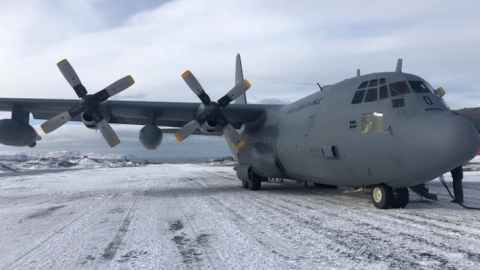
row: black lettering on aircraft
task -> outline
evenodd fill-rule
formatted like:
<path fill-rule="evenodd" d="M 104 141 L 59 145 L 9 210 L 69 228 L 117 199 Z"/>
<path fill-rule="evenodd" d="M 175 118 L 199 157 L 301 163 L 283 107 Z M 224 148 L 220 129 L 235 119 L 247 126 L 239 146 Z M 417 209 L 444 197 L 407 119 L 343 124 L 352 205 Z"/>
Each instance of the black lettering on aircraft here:
<path fill-rule="evenodd" d="M 357 121 L 353 120 L 349 121 L 350 125 L 350 129 L 356 129 L 357 125 Z"/>
<path fill-rule="evenodd" d="M 426 104 L 431 105 L 433 105 L 433 103 L 429 97 L 428 96 L 424 96 L 423 98 L 426 103 Z"/>
<path fill-rule="evenodd" d="M 286 114 L 288 115 L 299 111 L 314 105 L 318 105 L 323 98 L 318 98 L 316 99 L 315 99 L 299 106 L 295 108 L 290 108 L 292 109 L 287 110 Z"/>

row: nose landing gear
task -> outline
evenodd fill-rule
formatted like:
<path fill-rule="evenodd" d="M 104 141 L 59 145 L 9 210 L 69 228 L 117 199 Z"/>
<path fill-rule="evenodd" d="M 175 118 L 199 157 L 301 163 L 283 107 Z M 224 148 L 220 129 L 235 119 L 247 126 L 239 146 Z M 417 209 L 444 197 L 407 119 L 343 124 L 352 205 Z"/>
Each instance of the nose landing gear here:
<path fill-rule="evenodd" d="M 380 209 L 399 208 L 405 208 L 409 201 L 409 194 L 407 188 L 396 189 L 394 190 L 390 187 L 384 184 L 379 184 L 381 185 L 376 185 L 371 187 L 371 192 L 372 190 L 371 196 L 372 202 L 375 207 Z"/>

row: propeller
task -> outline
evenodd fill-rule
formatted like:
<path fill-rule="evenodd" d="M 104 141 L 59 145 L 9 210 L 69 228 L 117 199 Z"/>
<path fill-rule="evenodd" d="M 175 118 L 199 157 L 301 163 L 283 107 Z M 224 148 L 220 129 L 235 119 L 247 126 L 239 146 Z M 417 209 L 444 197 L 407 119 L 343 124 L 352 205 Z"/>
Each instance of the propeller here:
<path fill-rule="evenodd" d="M 223 130 L 224 136 L 228 138 L 237 148 L 241 148 L 245 143 L 238 132 L 230 123 L 221 110 L 226 107 L 234 100 L 246 92 L 251 86 L 247 80 L 242 81 L 236 85 L 224 96 L 216 102 L 212 102 L 210 98 L 193 74 L 188 70 L 182 74 L 182 77 L 189 87 L 199 98 L 205 106 L 204 112 L 196 116 L 196 118 L 192 120 L 185 125 L 178 131 L 174 134 L 179 142 L 184 140 L 208 120 L 215 120 Z"/>
<path fill-rule="evenodd" d="M 111 148 L 117 145 L 121 142 L 120 141 L 117 135 L 110 125 L 105 119 L 99 109 L 101 103 L 105 101 L 110 97 L 115 95 L 123 91 L 135 83 L 134 82 L 133 78 L 129 75 L 118 80 L 97 93 L 89 95 L 86 89 L 81 82 L 78 76 L 69 62 L 65 59 L 56 64 L 65 78 L 74 90 L 80 99 L 79 105 L 75 106 L 70 109 L 55 116 L 41 125 L 42 130 L 46 133 L 49 133 L 57 129 L 75 117 L 83 113 L 86 113 L 92 115 L 97 127 Z"/>

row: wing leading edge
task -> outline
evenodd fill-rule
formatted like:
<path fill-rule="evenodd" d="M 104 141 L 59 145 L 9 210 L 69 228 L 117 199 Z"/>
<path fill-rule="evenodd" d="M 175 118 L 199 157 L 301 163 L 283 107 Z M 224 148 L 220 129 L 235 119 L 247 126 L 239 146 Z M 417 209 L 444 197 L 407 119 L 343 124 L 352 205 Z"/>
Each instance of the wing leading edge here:
<path fill-rule="evenodd" d="M 107 101 L 101 104 L 100 110 L 105 113 L 107 119 L 110 119 L 109 123 L 136 125 L 146 125 L 154 123 L 155 126 L 160 126 L 180 128 L 196 116 L 200 103 L 170 102 L 121 101 L 113 100 L 115 101 Z M 42 119 L 47 120 L 61 113 L 78 104 L 78 100 L 34 99 L 0 98 L 0 111 L 11 111 L 15 108 L 31 113 L 34 119 Z M 247 104 L 231 104 L 222 111 L 234 127 L 238 128 L 244 123 L 252 122 L 258 119 L 269 109 L 283 106 L 281 105 Z M 81 121 L 81 117 L 75 117 L 70 121 Z"/>

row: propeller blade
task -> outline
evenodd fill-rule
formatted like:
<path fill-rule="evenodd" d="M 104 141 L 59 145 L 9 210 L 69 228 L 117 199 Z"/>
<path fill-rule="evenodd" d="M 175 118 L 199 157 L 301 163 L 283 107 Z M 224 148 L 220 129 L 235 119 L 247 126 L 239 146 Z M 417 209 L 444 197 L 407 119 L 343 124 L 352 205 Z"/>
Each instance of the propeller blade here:
<path fill-rule="evenodd" d="M 73 118 L 82 113 L 82 107 L 78 106 L 75 106 L 69 110 L 61 113 L 55 116 L 47 121 L 41 125 L 42 130 L 46 133 L 49 133 L 57 129 Z"/>
<path fill-rule="evenodd" d="M 114 147 L 120 143 L 120 141 L 117 135 L 109 123 L 104 119 L 101 120 L 101 121 L 97 123 L 97 126 L 100 131 L 108 144 L 113 148 Z"/>
<path fill-rule="evenodd" d="M 210 104 L 211 99 L 210 98 L 206 93 L 198 81 L 192 73 L 188 70 L 182 74 L 182 77 L 192 91 L 199 97 L 203 104 L 207 105 Z"/>
<path fill-rule="evenodd" d="M 224 108 L 224 107 L 228 106 L 229 103 L 237 98 L 246 92 L 251 86 L 251 84 L 247 81 L 249 80 L 243 80 L 243 81 L 234 86 L 227 94 L 218 100 L 218 104 L 222 107 Z"/>
<path fill-rule="evenodd" d="M 62 126 L 67 122 L 72 119 L 72 118 L 68 111 L 66 111 L 57 115 L 45 122 L 41 125 L 42 130 L 46 133 L 49 133 L 57 129 Z"/>
<path fill-rule="evenodd" d="M 106 100 L 110 97 L 115 95 L 123 91 L 133 85 L 135 82 L 132 77 L 132 76 L 129 75 L 120 79 L 108 86 L 104 89 L 100 91 L 95 94 L 96 97 L 99 102 L 102 102 Z"/>
<path fill-rule="evenodd" d="M 223 129 L 224 136 L 228 138 L 228 140 L 234 144 L 237 148 L 242 148 L 240 147 L 244 146 L 245 142 L 235 128 L 229 123 Z"/>
<path fill-rule="evenodd" d="M 194 132 L 201 126 L 196 119 L 193 119 L 185 125 L 178 131 L 174 134 L 176 138 L 179 142 L 181 142 Z"/>
<path fill-rule="evenodd" d="M 217 122 L 223 129 L 224 136 L 228 138 L 230 142 L 232 142 L 237 148 L 241 148 L 245 143 L 241 136 L 234 127 L 230 124 L 228 120 L 223 113 L 220 112 L 219 116 L 218 114 Z"/>
<path fill-rule="evenodd" d="M 69 62 L 65 59 L 57 63 L 57 65 L 63 75 L 68 82 L 75 91 L 78 97 L 81 98 L 87 95 L 87 91 L 83 85 L 82 84 L 78 76 Z"/>
<path fill-rule="evenodd" d="M 207 119 L 208 115 L 204 112 L 197 116 L 197 117 L 186 124 L 179 130 L 174 134 L 178 141 L 180 142 L 184 140 L 190 135 L 194 132 L 203 124 L 207 121 Z"/>

